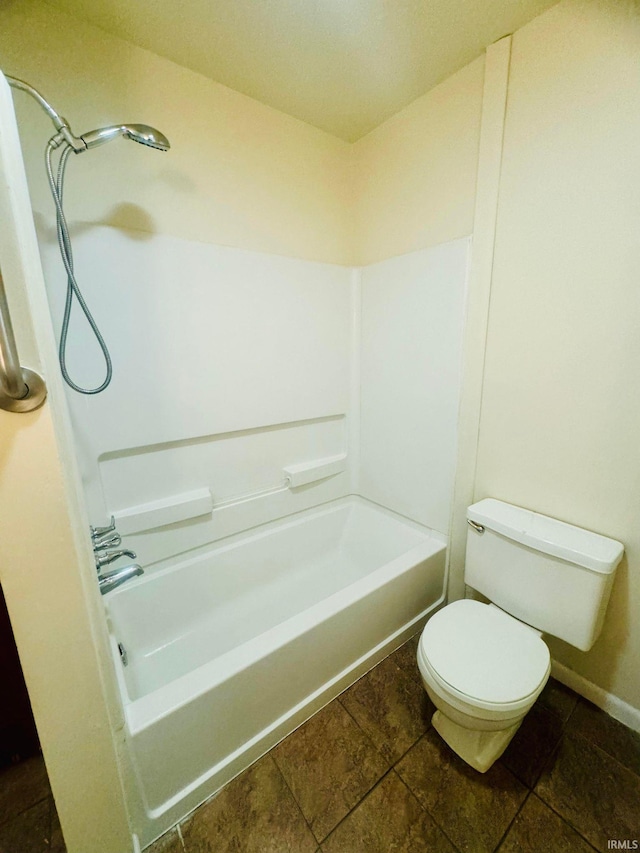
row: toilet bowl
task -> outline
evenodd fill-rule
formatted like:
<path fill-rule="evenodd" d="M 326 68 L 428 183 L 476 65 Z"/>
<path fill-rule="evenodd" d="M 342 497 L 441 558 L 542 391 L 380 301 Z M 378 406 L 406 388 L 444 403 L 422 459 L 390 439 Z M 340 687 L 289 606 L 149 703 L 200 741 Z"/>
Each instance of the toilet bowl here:
<path fill-rule="evenodd" d="M 426 625 L 419 643 L 417 657 L 423 683 L 437 710 L 433 718 L 434 728 L 456 753 L 479 772 L 485 773 L 503 752 L 546 683 L 550 672 L 550 653 L 538 632 L 497 608 L 474 600 L 461 600 L 448 605 L 433 616 Z"/>

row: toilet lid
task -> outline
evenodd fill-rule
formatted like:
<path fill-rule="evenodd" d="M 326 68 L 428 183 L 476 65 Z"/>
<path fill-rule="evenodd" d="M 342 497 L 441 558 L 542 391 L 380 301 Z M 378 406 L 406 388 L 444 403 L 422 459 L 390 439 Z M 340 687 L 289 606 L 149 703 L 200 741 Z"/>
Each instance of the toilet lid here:
<path fill-rule="evenodd" d="M 534 693 L 546 679 L 550 663 L 549 651 L 543 640 L 532 630 L 498 609 L 473 600 L 459 600 L 438 611 L 427 623 L 421 639 L 422 652 L 436 674 L 456 691 L 484 703 L 501 704 L 516 702 Z"/>

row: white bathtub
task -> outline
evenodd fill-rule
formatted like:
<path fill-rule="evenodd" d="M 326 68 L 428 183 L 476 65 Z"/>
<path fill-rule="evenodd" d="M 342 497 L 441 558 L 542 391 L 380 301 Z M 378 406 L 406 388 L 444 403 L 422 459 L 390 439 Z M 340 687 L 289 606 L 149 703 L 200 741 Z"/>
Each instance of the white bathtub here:
<path fill-rule="evenodd" d="M 352 496 L 221 541 L 210 549 L 118 589 L 105 599 L 126 719 L 127 735 L 143 801 L 142 813 L 136 820 L 143 845 L 151 841 L 241 771 L 418 629 L 429 613 L 443 601 L 446 543 L 444 537 L 362 499 Z M 122 665 L 117 643 L 126 650 L 127 666 Z"/>

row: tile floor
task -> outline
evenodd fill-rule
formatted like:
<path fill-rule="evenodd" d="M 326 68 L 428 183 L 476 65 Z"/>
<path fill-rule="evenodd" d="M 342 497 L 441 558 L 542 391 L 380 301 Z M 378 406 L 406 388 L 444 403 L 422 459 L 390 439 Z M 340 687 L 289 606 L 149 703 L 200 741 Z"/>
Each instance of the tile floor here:
<path fill-rule="evenodd" d="M 455 853 L 461 851 L 476 853 L 583 853 L 608 850 L 608 839 L 640 841 L 640 734 L 632 732 L 552 679 L 501 759 L 484 775 L 477 774 L 449 750 L 430 725 L 433 708 L 421 684 L 415 660 L 417 637 L 391 655 L 174 829 L 149 848 L 147 853 L 362 853 Z"/>
<path fill-rule="evenodd" d="M 65 853 L 65 847 L 58 820 L 43 759 L 39 755 L 7 769 L 0 770 L 0 853 Z"/>
<path fill-rule="evenodd" d="M 416 638 L 390 656 L 150 848 L 147 853 L 389 853 L 455 853 L 462 850 L 471 853 L 585 853 L 608 850 L 608 840 L 640 841 L 640 737 L 551 679 L 501 760 L 485 775 L 479 775 L 450 752 L 429 724 L 433 709 L 422 687 L 415 662 Z M 0 774 L 0 853 L 65 853 L 42 760 L 33 759 Z"/>

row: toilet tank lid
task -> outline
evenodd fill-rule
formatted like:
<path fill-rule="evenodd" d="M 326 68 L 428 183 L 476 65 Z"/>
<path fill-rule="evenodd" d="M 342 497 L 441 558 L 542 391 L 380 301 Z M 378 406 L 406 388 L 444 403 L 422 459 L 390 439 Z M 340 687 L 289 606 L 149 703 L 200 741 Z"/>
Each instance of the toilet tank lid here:
<path fill-rule="evenodd" d="M 470 506 L 467 511 L 468 519 L 508 538 L 541 552 L 558 557 L 567 561 L 600 573 L 609 574 L 613 572 L 622 558 L 624 547 L 620 542 L 558 520 L 494 499 L 484 499 Z"/>

